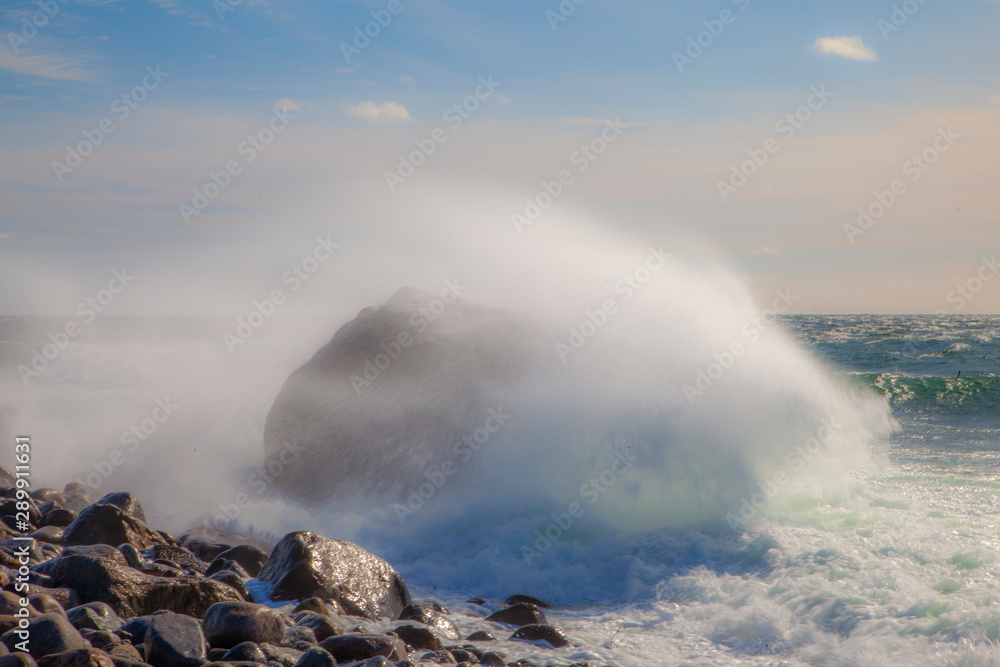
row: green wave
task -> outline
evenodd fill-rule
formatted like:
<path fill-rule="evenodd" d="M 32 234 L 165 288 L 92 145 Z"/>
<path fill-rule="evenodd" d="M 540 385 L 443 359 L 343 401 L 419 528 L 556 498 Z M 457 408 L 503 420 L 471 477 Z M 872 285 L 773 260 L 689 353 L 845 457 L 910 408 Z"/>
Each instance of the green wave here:
<path fill-rule="evenodd" d="M 883 372 L 877 373 L 859 374 L 855 376 L 864 385 L 885 397 L 891 405 L 903 407 L 925 407 L 931 405 L 942 408 L 965 412 L 974 411 L 1000 410 L 1000 376 L 986 373 L 979 373 L 953 378 L 934 376 L 917 376 L 900 373 Z"/>

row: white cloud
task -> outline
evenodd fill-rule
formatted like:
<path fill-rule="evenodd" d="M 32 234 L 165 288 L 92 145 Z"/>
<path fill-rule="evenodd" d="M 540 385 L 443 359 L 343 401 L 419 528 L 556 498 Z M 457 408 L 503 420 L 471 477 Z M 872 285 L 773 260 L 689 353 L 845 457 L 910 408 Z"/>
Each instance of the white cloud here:
<path fill-rule="evenodd" d="M 89 54 L 79 54 L 71 56 L 65 56 L 56 54 L 16 55 L 6 49 L 0 49 L 0 69 L 26 75 L 54 79 L 92 82 L 101 79 L 97 73 L 84 67 L 93 59 Z"/>
<path fill-rule="evenodd" d="M 819 53 L 827 55 L 833 55 L 850 59 L 865 61 L 878 61 L 878 55 L 874 50 L 866 46 L 860 36 L 851 37 L 840 36 L 838 37 L 824 37 L 817 39 L 812 48 Z"/>
<path fill-rule="evenodd" d="M 387 123 L 401 121 L 411 121 L 412 118 L 405 107 L 395 102 L 386 102 L 380 105 L 372 101 L 368 101 L 360 104 L 348 106 L 345 111 L 346 115 L 354 116 L 373 123 Z"/>
<path fill-rule="evenodd" d="M 410 76 L 404 75 L 399 77 L 400 82 L 411 86 L 415 84 L 415 79 Z"/>
<path fill-rule="evenodd" d="M 751 249 L 751 254 L 760 254 L 777 255 L 781 254 L 781 250 L 768 246 L 762 246 L 755 249 Z"/>

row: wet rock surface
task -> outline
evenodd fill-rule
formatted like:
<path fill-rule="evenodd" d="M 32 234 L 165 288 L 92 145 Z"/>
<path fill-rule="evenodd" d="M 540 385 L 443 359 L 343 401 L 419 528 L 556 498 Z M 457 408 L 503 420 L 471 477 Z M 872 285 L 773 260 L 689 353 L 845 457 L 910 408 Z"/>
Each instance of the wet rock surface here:
<path fill-rule="evenodd" d="M 308 531 L 287 534 L 275 547 L 259 574 L 258 578 L 273 585 L 271 596 L 273 600 L 297 600 L 317 595 L 336 599 L 349 613 L 374 618 L 394 619 L 410 602 L 410 596 L 402 577 L 384 560 L 352 543 L 328 538 Z"/>
<path fill-rule="evenodd" d="M 409 620 L 415 621 L 431 627 L 444 637 L 451 639 L 458 639 L 460 635 L 456 627 L 447 615 L 447 610 L 440 604 L 430 601 L 423 601 L 418 603 L 409 605 L 403 609 L 398 618 L 402 621 Z"/>
<path fill-rule="evenodd" d="M 407 655 L 406 647 L 400 639 L 394 636 L 369 634 L 350 634 L 328 638 L 319 645 L 327 651 L 340 663 L 363 660 L 379 656 L 388 658 L 392 660 L 401 660 L 406 659 Z"/>
<path fill-rule="evenodd" d="M 233 588 L 217 581 L 192 576 L 172 578 L 150 576 L 124 565 L 91 556 L 70 556 L 53 559 L 39 566 L 38 570 L 51 576 L 54 584 L 75 590 L 84 602 L 105 602 L 120 616 L 124 618 L 166 610 L 200 617 L 216 602 L 237 600 L 240 596 Z"/>
<path fill-rule="evenodd" d="M 28 626 L 22 634 L 21 629 L 10 629 L 0 637 L 0 641 L 12 652 L 22 650 L 16 646 L 26 638 L 28 639 L 27 651 L 33 658 L 37 659 L 50 654 L 60 653 L 66 651 L 87 648 L 86 642 L 76 629 L 70 623 L 65 616 L 54 613 L 46 613 L 28 621 Z"/>
<path fill-rule="evenodd" d="M 109 504 L 94 504 L 81 511 L 75 520 L 63 530 L 63 538 L 66 545 L 86 545 L 103 544 L 115 547 L 121 544 L 128 543 L 140 549 L 166 543 L 163 537 L 140 520 L 117 506 Z"/>
<path fill-rule="evenodd" d="M 205 635 L 210 645 L 215 648 L 232 648 L 244 642 L 260 643 L 265 642 L 276 644 L 281 642 L 286 627 L 279 613 L 265 606 L 246 602 L 223 602 L 212 605 L 205 614 L 203 624 Z"/>
<path fill-rule="evenodd" d="M 85 648 L 45 656 L 37 661 L 38 667 L 114 667 L 114 663 L 111 657 L 103 651 L 93 648 Z"/>
<path fill-rule="evenodd" d="M 219 554 L 216 559 L 219 560 L 229 560 L 234 561 L 240 565 L 251 577 L 257 577 L 268 558 L 268 554 L 254 546 L 245 544 L 235 546 Z"/>
<path fill-rule="evenodd" d="M 151 619 L 143 642 L 145 659 L 155 667 L 197 667 L 205 662 L 207 653 L 204 635 L 197 619 L 189 616 L 169 612 L 155 615 Z"/>
<path fill-rule="evenodd" d="M 434 631 L 430 628 L 409 624 L 399 626 L 391 632 L 398 637 L 410 647 L 434 651 L 439 650 L 443 647 L 443 643 Z"/>
<path fill-rule="evenodd" d="M 541 624 L 532 624 L 523 626 L 511 635 L 509 639 L 532 642 L 545 641 L 553 647 L 557 648 L 569 645 L 569 640 L 563 633 L 551 625 Z"/>
<path fill-rule="evenodd" d="M 546 619 L 543 613 L 533 604 L 523 602 L 519 602 L 513 605 L 497 611 L 486 618 L 487 621 L 498 622 L 519 627 L 534 624 L 546 624 Z"/>

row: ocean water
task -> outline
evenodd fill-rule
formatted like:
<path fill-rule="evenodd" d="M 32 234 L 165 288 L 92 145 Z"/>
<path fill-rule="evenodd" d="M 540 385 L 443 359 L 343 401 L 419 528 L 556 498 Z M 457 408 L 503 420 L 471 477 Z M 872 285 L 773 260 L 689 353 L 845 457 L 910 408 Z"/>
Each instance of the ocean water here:
<path fill-rule="evenodd" d="M 396 565 L 416 595 L 445 602 L 463 631 L 481 628 L 470 595 L 497 601 L 517 592 L 534 595 L 558 605 L 548 616 L 579 645 L 559 651 L 504 641 L 508 654 L 563 665 L 576 661 L 622 665 L 1000 665 L 1000 316 L 784 316 L 753 346 L 739 333 L 743 311 L 726 320 L 717 339 L 685 312 L 669 339 L 619 386 L 608 365 L 626 367 L 636 354 L 609 327 L 606 346 L 596 339 L 574 380 L 588 389 L 556 403 L 547 402 L 543 381 L 528 398 L 509 398 L 512 415 L 528 415 L 531 428 L 512 428 L 410 516 L 399 512 L 399 499 L 358 499 L 307 508 L 281 499 L 280 472 L 262 461 L 263 420 L 285 377 L 323 344 L 343 321 L 333 317 L 266 328 L 231 353 L 221 335 L 234 327 L 231 319 L 98 318 L 45 362 L 36 375 L 19 373 L 68 321 L 64 318 L 0 317 L 0 424 L 6 443 L 0 462 L 10 464 L 14 434 L 31 434 L 34 445 L 33 484 L 59 486 L 74 479 L 93 485 L 95 495 L 124 488 L 138 494 L 153 525 L 178 533 L 194 524 L 217 523 L 271 537 L 304 527 L 361 543 Z M 748 346 L 700 396 L 683 393 L 734 339 Z M 600 426 L 614 423 L 610 440 Z M 608 395 L 628 398 L 607 406 Z"/>

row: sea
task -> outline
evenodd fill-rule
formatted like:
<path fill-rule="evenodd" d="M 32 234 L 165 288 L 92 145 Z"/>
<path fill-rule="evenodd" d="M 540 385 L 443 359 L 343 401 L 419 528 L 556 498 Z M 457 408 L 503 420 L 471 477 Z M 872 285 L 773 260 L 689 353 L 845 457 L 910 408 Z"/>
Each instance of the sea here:
<path fill-rule="evenodd" d="M 661 356 L 680 358 L 678 376 L 657 375 L 670 394 L 643 414 L 645 448 L 582 453 L 594 476 L 578 476 L 572 448 L 533 443 L 524 458 L 462 473 L 476 482 L 449 495 L 443 491 L 409 518 L 393 503 L 356 500 L 320 508 L 284 499 L 262 457 L 263 419 L 286 377 L 324 343 L 344 320 L 335 317 L 263 327 L 233 346 L 234 318 L 105 317 L 0 317 L 0 430 L 7 445 L 0 450 L 0 464 L 12 465 L 15 435 L 31 436 L 33 487 L 87 483 L 95 496 L 124 489 L 137 494 L 152 525 L 178 534 L 195 525 L 224 525 L 271 541 L 292 530 L 308 529 L 356 542 L 385 558 L 401 572 L 415 597 L 441 601 L 462 631 L 488 628 L 480 618 L 511 594 L 530 594 L 553 605 L 545 613 L 574 643 L 560 650 L 509 641 L 493 626 L 509 659 L 530 658 L 538 664 L 651 665 L 1000 666 L 1000 315 L 778 315 L 770 332 L 778 344 L 727 358 L 732 346 L 672 337 Z M 798 414 L 835 401 L 842 407 L 800 429 Z M 615 406 L 616 421 L 628 423 L 631 406 Z M 617 347 L 618 363 L 627 365 L 631 351 Z M 692 447 L 656 444 L 671 439 L 695 442 Z M 606 375 L 588 375 L 598 387 L 612 382 Z M 475 595 L 488 600 L 486 608 L 466 601 Z M 561 489 L 541 503 L 547 485 Z M 799 425 L 785 434 L 784 421 Z"/>

